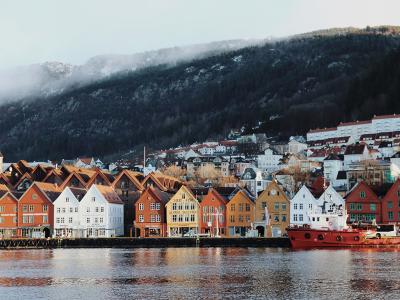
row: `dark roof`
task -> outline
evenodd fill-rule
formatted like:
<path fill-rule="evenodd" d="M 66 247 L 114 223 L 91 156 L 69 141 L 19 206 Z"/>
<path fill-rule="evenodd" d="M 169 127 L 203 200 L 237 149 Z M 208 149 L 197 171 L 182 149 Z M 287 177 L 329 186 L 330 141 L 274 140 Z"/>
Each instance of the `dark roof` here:
<path fill-rule="evenodd" d="M 74 195 L 79 201 L 83 198 L 87 191 L 86 189 L 79 188 L 73 187 L 69 187 L 71 191 Z"/>
<path fill-rule="evenodd" d="M 353 144 L 355 145 L 350 145 L 346 147 L 345 154 L 346 155 L 358 155 L 362 154 L 365 150 L 366 146 L 365 144 Z"/>
<path fill-rule="evenodd" d="M 231 195 L 234 190 L 235 190 L 235 187 L 217 187 L 215 188 L 214 188 L 220 195 L 226 198 L 230 195 Z"/>
<path fill-rule="evenodd" d="M 173 195 L 169 193 L 162 191 L 157 188 L 151 188 L 154 193 L 159 199 L 159 200 L 165 204 L 168 202 Z"/>
<path fill-rule="evenodd" d="M 331 153 L 323 160 L 343 160 L 343 155 L 339 154 Z"/>
<path fill-rule="evenodd" d="M 347 175 L 346 171 L 339 171 L 337 175 L 337 178 L 335 179 L 340 180 L 347 179 Z"/>
<path fill-rule="evenodd" d="M 398 152 L 396 153 L 391 157 L 394 158 L 400 158 L 400 152 Z"/>

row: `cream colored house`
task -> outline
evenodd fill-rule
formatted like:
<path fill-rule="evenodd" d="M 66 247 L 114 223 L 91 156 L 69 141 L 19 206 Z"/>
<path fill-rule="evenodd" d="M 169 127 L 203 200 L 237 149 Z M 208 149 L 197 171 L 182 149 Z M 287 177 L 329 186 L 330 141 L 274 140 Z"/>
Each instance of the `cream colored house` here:
<path fill-rule="evenodd" d="M 172 237 L 191 236 L 199 232 L 199 219 L 200 205 L 196 198 L 190 190 L 190 189 L 183 185 L 176 193 L 168 202 L 166 205 L 167 223 L 167 229 L 168 237 Z"/>

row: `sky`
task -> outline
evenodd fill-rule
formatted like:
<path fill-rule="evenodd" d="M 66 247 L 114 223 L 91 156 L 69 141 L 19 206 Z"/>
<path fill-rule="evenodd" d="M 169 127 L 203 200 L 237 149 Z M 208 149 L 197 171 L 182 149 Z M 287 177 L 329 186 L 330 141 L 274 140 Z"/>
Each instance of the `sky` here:
<path fill-rule="evenodd" d="M 359 27 L 382 25 L 400 25 L 400 1 L 396 0 L 265 0 L 140 0 L 24 0 L 0 0 L 0 69 L 8 69 L 16 66 L 51 61 L 58 61 L 75 64 L 82 64 L 91 57 L 103 54 L 129 54 L 149 50 L 232 39 L 251 38 L 281 37 L 321 29 L 352 26 Z"/>

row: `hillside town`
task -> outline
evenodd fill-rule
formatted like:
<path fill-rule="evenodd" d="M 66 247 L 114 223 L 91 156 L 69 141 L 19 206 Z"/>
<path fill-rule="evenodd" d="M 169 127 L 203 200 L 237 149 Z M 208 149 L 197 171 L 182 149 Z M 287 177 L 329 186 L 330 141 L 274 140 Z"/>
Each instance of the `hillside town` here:
<path fill-rule="evenodd" d="M 374 116 L 371 120 L 342 123 L 333 128 L 313 129 L 308 132 L 306 137 L 293 136 L 287 141 L 278 141 L 263 134 L 244 135 L 240 130 L 231 132 L 225 140 L 211 141 L 145 154 L 141 164 L 125 160 L 105 164 L 99 159 L 82 157 L 58 162 L 29 162 L 22 160 L 6 164 L 6 153 L 0 154 L 0 238 L 29 237 L 89 238 L 126 236 L 137 237 L 191 237 L 198 236 L 221 237 L 285 237 L 288 224 L 301 225 L 310 223 L 309 215 L 317 211 L 331 210 L 335 207 L 345 207 L 348 214 L 348 223 L 360 222 L 379 223 L 398 223 L 400 219 L 400 114 Z"/>

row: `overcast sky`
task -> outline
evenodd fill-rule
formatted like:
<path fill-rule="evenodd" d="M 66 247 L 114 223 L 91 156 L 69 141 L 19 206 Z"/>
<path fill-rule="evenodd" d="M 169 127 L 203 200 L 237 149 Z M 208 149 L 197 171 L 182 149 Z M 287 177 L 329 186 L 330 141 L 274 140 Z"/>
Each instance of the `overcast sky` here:
<path fill-rule="evenodd" d="M 15 66 L 54 60 L 76 64 L 82 64 L 90 57 L 101 54 L 126 54 L 168 47 L 239 38 L 251 38 L 280 37 L 320 29 L 351 26 L 360 27 L 388 24 L 393 25 L 400 25 L 400 1 L 396 0 L 331 0 L 248 0 L 244 1 L 228 0 L 141 0 L 56 0 L 0 0 L 0 70 Z"/>

